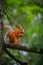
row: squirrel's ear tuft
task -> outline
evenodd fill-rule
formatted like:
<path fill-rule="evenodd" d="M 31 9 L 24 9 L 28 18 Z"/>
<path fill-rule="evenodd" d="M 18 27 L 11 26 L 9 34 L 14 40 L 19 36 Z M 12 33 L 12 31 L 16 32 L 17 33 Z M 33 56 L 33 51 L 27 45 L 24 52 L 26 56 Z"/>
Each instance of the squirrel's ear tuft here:
<path fill-rule="evenodd" d="M 18 28 L 21 28 L 22 27 L 19 23 L 18 26 Z"/>

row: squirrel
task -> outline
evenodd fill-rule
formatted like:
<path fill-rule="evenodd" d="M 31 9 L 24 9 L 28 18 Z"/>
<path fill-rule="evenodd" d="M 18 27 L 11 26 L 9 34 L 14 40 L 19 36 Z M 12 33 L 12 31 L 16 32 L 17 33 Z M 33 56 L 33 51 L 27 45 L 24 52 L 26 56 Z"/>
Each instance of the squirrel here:
<path fill-rule="evenodd" d="M 9 42 L 16 45 L 20 45 L 20 38 L 23 37 L 24 30 L 22 26 L 19 24 L 17 28 L 14 30 L 14 29 L 8 32 L 7 37 L 9 38 Z"/>

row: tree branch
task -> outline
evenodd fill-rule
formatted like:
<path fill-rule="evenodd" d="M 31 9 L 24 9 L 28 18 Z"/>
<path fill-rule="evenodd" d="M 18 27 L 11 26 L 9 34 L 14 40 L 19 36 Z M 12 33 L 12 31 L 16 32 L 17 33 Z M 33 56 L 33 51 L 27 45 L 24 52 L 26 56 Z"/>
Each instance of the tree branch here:
<path fill-rule="evenodd" d="M 22 46 L 18 45 L 20 46 L 9 44 L 5 44 L 3 48 L 6 47 L 6 48 L 10 48 L 18 50 L 27 51 L 25 52 L 30 52 L 34 53 L 43 54 L 43 49 L 39 49 L 36 47 L 32 48 L 34 47 L 30 48 L 25 47 L 27 46 Z"/>
<path fill-rule="evenodd" d="M 13 55 L 5 48 L 4 49 L 5 51 L 10 57 L 21 65 L 27 65 L 27 62 L 21 60 Z"/>
<path fill-rule="evenodd" d="M 43 8 L 43 0 L 27 0 L 27 4 L 32 4 L 32 3 L 42 8 Z"/>

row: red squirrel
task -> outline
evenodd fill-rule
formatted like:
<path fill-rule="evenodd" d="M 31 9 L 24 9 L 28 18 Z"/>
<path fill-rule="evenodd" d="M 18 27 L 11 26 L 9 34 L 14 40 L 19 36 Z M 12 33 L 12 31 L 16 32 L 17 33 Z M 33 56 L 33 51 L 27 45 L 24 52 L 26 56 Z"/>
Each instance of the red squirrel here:
<path fill-rule="evenodd" d="M 23 37 L 24 30 L 21 25 L 17 25 L 19 26 L 14 30 L 13 30 L 8 33 L 9 41 L 10 43 L 14 43 L 15 45 L 19 45 L 20 43 L 20 37 Z"/>

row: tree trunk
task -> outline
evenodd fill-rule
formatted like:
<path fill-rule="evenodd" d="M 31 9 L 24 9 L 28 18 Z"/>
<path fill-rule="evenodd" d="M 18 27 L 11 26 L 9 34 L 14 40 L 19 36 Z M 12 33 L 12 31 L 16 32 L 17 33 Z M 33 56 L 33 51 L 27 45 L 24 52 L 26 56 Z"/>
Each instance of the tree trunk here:
<path fill-rule="evenodd" d="M 2 53 L 3 41 L 3 10 L 4 0 L 0 0 L 0 65 L 1 65 L 2 61 L 1 55 Z"/>

